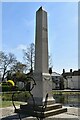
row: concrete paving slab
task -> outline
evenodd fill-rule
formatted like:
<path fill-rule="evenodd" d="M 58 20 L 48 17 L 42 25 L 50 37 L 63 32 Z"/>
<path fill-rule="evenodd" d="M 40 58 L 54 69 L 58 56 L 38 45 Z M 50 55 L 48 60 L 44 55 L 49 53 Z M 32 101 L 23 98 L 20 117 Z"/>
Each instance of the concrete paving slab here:
<path fill-rule="evenodd" d="M 52 116 L 44 119 L 45 120 L 80 120 L 80 113 L 79 112 L 80 108 L 72 107 L 67 107 L 68 111 L 68 112 L 57 115 Z M 14 108 L 12 107 L 9 107 L 5 108 L 0 108 L 0 114 L 1 112 L 0 116 L 1 120 L 19 120 L 19 118 L 18 114 L 14 113 Z M 21 115 L 22 120 L 37 120 L 37 118 L 27 116 L 23 115 Z"/>

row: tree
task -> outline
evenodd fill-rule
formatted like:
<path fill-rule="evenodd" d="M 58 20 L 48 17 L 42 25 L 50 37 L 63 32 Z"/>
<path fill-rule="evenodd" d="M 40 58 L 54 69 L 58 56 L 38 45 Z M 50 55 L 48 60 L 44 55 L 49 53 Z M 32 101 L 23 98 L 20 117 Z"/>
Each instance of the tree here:
<path fill-rule="evenodd" d="M 26 81 L 27 79 L 27 75 L 23 73 L 19 72 L 17 72 L 11 75 L 11 79 L 16 83 L 18 80 L 18 82 L 21 81 Z"/>
<path fill-rule="evenodd" d="M 48 55 L 49 64 L 49 68 L 53 68 L 52 61 L 52 56 L 50 55 Z"/>
<path fill-rule="evenodd" d="M 25 50 L 23 50 L 24 56 L 25 57 L 23 57 L 27 64 L 28 70 L 33 71 L 34 65 L 34 61 L 35 51 L 35 47 L 34 43 L 31 43 L 29 47 Z"/>
<path fill-rule="evenodd" d="M 3 76 L 1 77 L 2 79 L 0 80 L 4 81 L 4 79 L 9 71 L 10 71 L 10 68 L 14 65 L 16 61 L 16 56 L 15 58 L 14 54 L 11 53 L 7 54 L 3 53 L 5 52 L 0 51 L 0 74 Z"/>
<path fill-rule="evenodd" d="M 25 73 L 26 71 L 26 66 L 27 68 L 26 64 L 24 64 L 20 62 L 15 62 L 17 63 L 13 65 L 11 69 L 11 72 L 12 70 L 15 74 L 16 72 Z"/>
<path fill-rule="evenodd" d="M 35 53 L 35 47 L 34 43 L 31 43 L 28 48 L 23 50 L 24 56 L 25 57 L 23 57 L 27 65 L 29 71 L 30 70 L 32 72 L 34 67 L 34 63 Z M 52 62 L 52 58 L 51 55 L 48 55 L 49 63 L 49 68 L 53 68 Z"/>
<path fill-rule="evenodd" d="M 12 79 L 14 80 L 15 78 L 16 82 L 19 76 L 19 80 L 21 76 L 22 77 L 22 74 L 23 76 L 26 71 L 26 65 L 22 63 L 17 61 L 11 68 L 11 69 L 7 74 L 7 80 Z M 19 75 L 18 76 L 18 77 L 15 76 Z M 22 79 L 23 78 L 21 78 L 21 79 Z"/>

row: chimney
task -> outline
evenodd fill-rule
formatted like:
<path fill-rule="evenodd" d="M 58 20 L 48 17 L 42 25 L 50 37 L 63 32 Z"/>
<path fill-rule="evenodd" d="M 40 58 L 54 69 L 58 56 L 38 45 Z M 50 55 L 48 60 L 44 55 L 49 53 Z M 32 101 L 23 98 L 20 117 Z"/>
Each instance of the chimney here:
<path fill-rule="evenodd" d="M 80 72 L 80 69 L 77 70 Z"/>
<path fill-rule="evenodd" d="M 63 75 L 65 73 L 65 69 L 63 69 Z"/>
<path fill-rule="evenodd" d="M 70 69 L 71 74 L 72 73 L 72 69 Z"/>

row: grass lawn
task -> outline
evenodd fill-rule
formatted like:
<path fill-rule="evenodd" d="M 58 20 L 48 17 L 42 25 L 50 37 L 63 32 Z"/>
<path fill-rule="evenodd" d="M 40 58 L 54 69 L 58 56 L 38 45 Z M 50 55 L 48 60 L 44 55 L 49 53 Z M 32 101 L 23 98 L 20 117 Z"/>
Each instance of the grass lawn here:
<path fill-rule="evenodd" d="M 4 93 L 0 94 L 0 108 L 6 107 L 13 106 L 12 101 L 12 92 L 2 92 Z M 29 95 L 29 93 L 24 91 L 20 93 L 18 92 L 15 93 L 14 99 L 15 103 L 14 101 L 15 106 L 17 106 L 21 104 L 25 104 L 26 103 L 25 101 L 24 103 L 25 99 L 26 101 Z"/>
<path fill-rule="evenodd" d="M 12 105 L 12 101 L 1 101 L 0 104 L 0 108 L 5 107 L 13 106 Z"/>
<path fill-rule="evenodd" d="M 80 92 L 72 92 L 68 91 L 70 92 L 62 91 L 54 91 L 53 89 L 52 94 L 55 95 L 59 95 L 58 98 L 59 99 L 60 97 L 60 99 L 64 97 L 66 99 L 64 99 L 66 103 L 67 100 L 66 97 L 63 96 L 69 95 L 73 95 L 74 97 L 74 98 L 71 98 L 67 101 L 71 102 L 71 101 L 74 102 L 72 101 L 80 103 L 79 100 L 80 102 Z M 1 94 L 0 95 L 0 108 L 5 107 L 13 106 L 12 103 L 11 99 L 12 97 L 12 93 L 10 92 L 5 93 L 5 92 Z M 26 94 L 22 93 L 20 95 L 17 93 L 14 95 L 16 96 L 14 97 L 19 99 L 19 102 L 16 98 L 15 103 L 16 107 L 17 106 L 21 104 L 24 104 L 26 102 L 22 102 L 21 103 L 22 99 L 26 98 L 30 95 L 27 93 L 26 92 L 27 97 L 25 97 L 25 95 Z M 76 97 L 75 99 L 75 96 L 75 95 L 79 95 L 79 98 Z M 21 97 L 21 101 L 20 99 Z M 1 101 L 1 99 L 2 99 L 2 100 Z"/>
<path fill-rule="evenodd" d="M 13 106 L 12 101 L 1 101 L 0 104 L 0 108 Z M 17 106 L 21 104 L 19 103 L 23 103 L 21 102 L 15 101 L 15 105 Z"/>
<path fill-rule="evenodd" d="M 69 95 L 76 95 L 76 94 L 80 95 L 80 92 L 67 91 L 59 91 L 55 90 L 57 91 L 54 90 L 50 93 L 54 94 L 58 94 Z"/>

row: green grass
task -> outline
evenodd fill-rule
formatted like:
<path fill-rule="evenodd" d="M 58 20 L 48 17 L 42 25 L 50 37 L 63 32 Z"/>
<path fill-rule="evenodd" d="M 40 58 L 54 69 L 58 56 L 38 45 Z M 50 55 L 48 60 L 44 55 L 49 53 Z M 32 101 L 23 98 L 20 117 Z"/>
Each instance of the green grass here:
<path fill-rule="evenodd" d="M 16 93 L 15 91 L 14 98 L 13 100 L 16 101 L 23 101 L 28 99 L 30 95 L 27 91 L 20 91 L 22 92 L 18 91 Z M 14 93 L 10 92 L 3 92 L 1 97 L 3 101 L 12 101 L 12 94 Z"/>
<path fill-rule="evenodd" d="M 8 107 L 13 106 L 12 101 L 1 101 L 0 104 L 0 108 Z M 17 106 L 21 104 L 22 103 L 24 102 L 21 102 L 15 101 L 15 105 Z"/>
<path fill-rule="evenodd" d="M 5 107 L 7 107 L 12 106 L 12 102 L 10 101 L 1 101 L 0 104 L 0 108 Z"/>
<path fill-rule="evenodd" d="M 2 99 L 2 101 L 0 101 L 0 108 L 2 108 L 2 107 L 9 107 L 9 106 L 13 106 L 12 103 L 11 99 L 12 99 L 12 92 L 7 92 L 7 93 L 4 92 L 4 93 L 0 94 L 0 99 Z M 71 92 L 69 91 L 69 92 L 68 91 L 67 92 L 66 91 L 55 91 L 54 90 L 52 92 L 53 95 L 56 95 L 56 94 L 58 95 L 61 94 L 62 96 L 65 96 L 65 95 L 76 95 L 77 94 L 80 95 L 80 92 Z M 21 93 L 19 94 L 17 93 L 15 94 L 15 104 L 17 106 L 20 105 L 20 103 L 24 103 L 24 102 L 21 102 L 23 98 L 24 100 L 25 96 L 24 93 Z M 74 99 L 69 99 L 69 101 L 75 101 L 75 102 L 80 101 L 80 98 L 77 99 L 77 98 L 74 98 Z M 29 97 L 29 94 L 26 92 L 27 97 L 26 98 L 28 98 Z M 58 97 L 59 100 L 60 96 Z M 62 97 L 61 97 L 61 100 L 62 100 Z M 68 101 L 65 99 L 65 101 Z M 16 98 L 18 98 L 17 100 Z M 19 99 L 19 100 L 18 100 Z"/>
<path fill-rule="evenodd" d="M 60 94 L 69 95 L 73 95 L 77 94 L 80 95 L 80 92 L 76 92 L 64 91 L 54 91 L 53 89 L 52 94 Z"/>
<path fill-rule="evenodd" d="M 4 93 L 0 94 L 0 108 L 5 107 L 13 106 L 12 101 L 12 92 L 5 92 L 7 93 L 3 92 Z M 20 94 L 17 92 L 16 92 L 14 97 L 15 105 L 17 106 L 21 104 L 19 103 L 26 103 L 22 101 L 28 100 L 26 99 L 29 97 L 29 93 L 27 92 L 21 92 Z"/>

